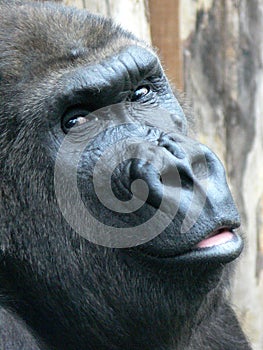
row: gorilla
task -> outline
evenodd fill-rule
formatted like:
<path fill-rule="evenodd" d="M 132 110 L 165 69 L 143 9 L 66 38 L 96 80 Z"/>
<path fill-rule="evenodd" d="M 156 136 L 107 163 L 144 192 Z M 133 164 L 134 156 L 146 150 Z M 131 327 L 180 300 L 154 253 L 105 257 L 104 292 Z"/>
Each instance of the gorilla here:
<path fill-rule="evenodd" d="M 74 350 L 246 350 L 251 349 L 227 298 L 232 262 L 241 254 L 244 239 L 234 230 L 240 225 L 239 217 L 227 185 L 223 167 L 212 151 L 189 136 L 185 106 L 170 86 L 156 54 L 152 48 L 107 19 L 79 10 L 49 2 L 0 0 L 0 146 L 1 150 L 0 251 L 0 348 L 7 350 L 37 350 L 41 349 Z"/>

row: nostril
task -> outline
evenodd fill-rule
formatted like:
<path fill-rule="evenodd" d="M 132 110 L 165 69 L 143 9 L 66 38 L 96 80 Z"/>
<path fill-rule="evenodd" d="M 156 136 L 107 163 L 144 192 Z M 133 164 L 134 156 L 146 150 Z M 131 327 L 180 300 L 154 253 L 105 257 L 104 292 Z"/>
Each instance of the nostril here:
<path fill-rule="evenodd" d="M 149 186 L 145 180 L 139 178 L 132 181 L 130 188 L 131 193 L 132 193 L 145 202 L 147 199 L 149 195 Z"/>
<path fill-rule="evenodd" d="M 172 188 L 177 188 L 181 186 L 182 184 L 182 180 L 181 176 L 179 172 L 179 168 L 178 168 L 175 166 L 168 166 L 162 174 L 161 173 L 160 180 L 161 184 L 168 186 Z"/>
<path fill-rule="evenodd" d="M 216 157 L 210 150 L 206 149 L 205 148 L 202 153 L 194 157 L 194 158 L 191 163 L 192 171 L 196 178 L 200 180 L 203 180 L 208 178 L 209 177 L 213 176 L 213 174 L 217 171 L 216 166 L 216 164 L 220 163 L 218 159 Z"/>
<path fill-rule="evenodd" d="M 191 165 L 193 173 L 197 179 L 201 180 L 209 177 L 209 171 L 208 164 L 206 161 L 205 157 L 198 157 L 198 159 L 196 159 L 193 161 Z"/>
<path fill-rule="evenodd" d="M 152 206 L 158 209 L 163 197 L 163 186 L 161 180 L 161 176 L 158 169 L 149 161 L 141 160 L 135 157 L 130 163 L 130 174 L 129 178 L 130 184 L 130 189 L 133 194 L 140 199 L 145 201 Z"/>

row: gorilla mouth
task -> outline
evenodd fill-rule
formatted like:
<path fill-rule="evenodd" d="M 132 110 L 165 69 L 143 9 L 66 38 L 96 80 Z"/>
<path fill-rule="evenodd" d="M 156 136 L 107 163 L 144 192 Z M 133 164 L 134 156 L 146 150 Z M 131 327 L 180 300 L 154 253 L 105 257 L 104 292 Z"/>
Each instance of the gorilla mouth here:
<path fill-rule="evenodd" d="M 243 247 L 243 239 L 235 231 L 228 227 L 223 227 L 212 232 L 202 240 L 195 245 L 190 251 L 178 256 L 179 261 L 187 262 L 208 261 L 213 262 L 227 263 L 237 258 L 241 254 Z"/>
<path fill-rule="evenodd" d="M 143 254 L 147 257 L 153 262 L 155 261 L 163 264 L 167 263 L 170 264 L 179 263 L 188 264 L 201 262 L 200 263 L 208 262 L 212 264 L 215 263 L 226 263 L 230 262 L 238 257 L 242 251 L 243 247 L 243 240 L 240 235 L 235 232 L 232 228 L 228 227 L 222 227 L 213 231 L 207 235 L 200 241 L 186 251 L 178 254 L 160 255 L 155 253 L 153 254 L 148 250 L 146 254 Z"/>
<path fill-rule="evenodd" d="M 199 248 L 204 249 L 202 248 L 207 248 L 224 244 L 232 240 L 233 240 L 235 233 L 231 230 L 228 228 L 222 228 L 215 231 L 214 231 L 196 245 L 195 248 Z"/>

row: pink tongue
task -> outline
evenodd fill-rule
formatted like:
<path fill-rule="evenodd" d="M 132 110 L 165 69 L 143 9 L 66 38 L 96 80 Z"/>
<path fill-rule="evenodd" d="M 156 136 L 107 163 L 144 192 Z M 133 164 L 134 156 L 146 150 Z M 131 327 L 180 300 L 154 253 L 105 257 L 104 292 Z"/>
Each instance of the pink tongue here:
<path fill-rule="evenodd" d="M 201 248 L 209 247 L 218 245 L 223 244 L 229 241 L 233 238 L 233 233 L 232 233 L 229 231 L 224 231 L 220 233 L 219 233 L 216 235 L 206 239 L 198 243 L 196 247 Z"/>

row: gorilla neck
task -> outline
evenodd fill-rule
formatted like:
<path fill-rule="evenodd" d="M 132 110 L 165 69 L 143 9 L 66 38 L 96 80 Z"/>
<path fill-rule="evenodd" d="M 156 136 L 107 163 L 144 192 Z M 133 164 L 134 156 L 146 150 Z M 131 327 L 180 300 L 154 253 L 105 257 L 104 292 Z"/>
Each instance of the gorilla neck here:
<path fill-rule="evenodd" d="M 22 318 L 26 320 L 33 330 L 55 349 L 104 350 L 114 349 L 119 350 L 133 349 L 162 350 L 187 349 L 193 329 L 201 322 L 202 314 L 202 303 L 206 304 L 205 297 L 209 289 L 213 288 L 218 283 L 221 273 L 198 268 L 194 271 L 188 268 L 171 271 L 151 269 L 135 262 L 133 268 L 120 262 L 118 254 L 106 254 L 101 260 L 102 252 L 92 254 L 88 257 L 80 257 L 77 264 L 73 265 L 74 259 L 71 254 L 68 263 L 58 260 L 48 267 L 49 274 L 32 271 L 32 261 L 28 264 L 20 261 L 15 264 L 11 261 L 7 262 L 7 269 L 4 283 L 10 286 L 10 290 L 16 288 L 14 292 L 19 299 L 12 306 Z M 210 295 L 211 303 L 215 304 L 221 289 L 217 287 Z M 14 284 L 11 276 L 17 276 Z M 87 258 L 88 265 L 82 265 Z M 17 289 L 23 284 L 23 290 Z M 40 267 L 42 261 L 38 261 Z M 16 279 L 21 279 L 21 283 Z"/>

